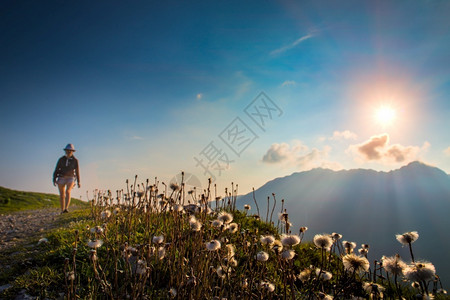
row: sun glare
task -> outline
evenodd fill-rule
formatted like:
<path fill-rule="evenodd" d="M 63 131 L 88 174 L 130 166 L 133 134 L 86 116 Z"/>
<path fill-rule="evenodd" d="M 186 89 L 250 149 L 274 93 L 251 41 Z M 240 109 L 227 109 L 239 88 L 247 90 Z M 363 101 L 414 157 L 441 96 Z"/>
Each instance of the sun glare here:
<path fill-rule="evenodd" d="M 378 122 L 382 125 L 386 126 L 392 124 L 396 116 L 396 111 L 391 107 L 387 106 L 383 106 L 379 108 L 378 108 L 375 115 L 377 122 Z"/>

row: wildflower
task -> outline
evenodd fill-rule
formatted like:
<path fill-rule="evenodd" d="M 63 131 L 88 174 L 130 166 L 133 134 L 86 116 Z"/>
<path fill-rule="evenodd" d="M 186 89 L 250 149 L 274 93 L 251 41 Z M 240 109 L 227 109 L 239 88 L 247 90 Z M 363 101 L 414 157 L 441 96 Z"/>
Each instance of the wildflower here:
<path fill-rule="evenodd" d="M 105 210 L 101 212 L 101 217 L 102 219 L 106 219 L 110 217 L 111 215 L 111 214 L 110 210 Z"/>
<path fill-rule="evenodd" d="M 268 291 L 269 292 L 273 292 L 275 290 L 275 286 L 271 283 L 267 281 L 261 281 L 260 286 L 262 288 Z"/>
<path fill-rule="evenodd" d="M 165 247 L 161 246 L 158 249 L 158 256 L 159 260 L 162 260 L 165 256 L 166 252 Z"/>
<path fill-rule="evenodd" d="M 136 270 L 136 274 L 143 275 L 146 273 L 147 269 L 147 265 L 145 261 L 141 259 L 137 261 Z"/>
<path fill-rule="evenodd" d="M 66 273 L 66 278 L 71 281 L 74 281 L 75 279 L 75 275 L 74 271 L 70 271 Z"/>
<path fill-rule="evenodd" d="M 230 259 L 229 258 L 228 264 L 233 267 L 236 267 L 238 264 L 237 260 L 233 257 Z"/>
<path fill-rule="evenodd" d="M 264 245 L 269 245 L 269 246 L 273 244 L 274 244 L 275 240 L 275 238 L 271 235 L 267 235 L 265 236 L 261 236 L 260 238 L 260 242 Z"/>
<path fill-rule="evenodd" d="M 46 238 L 41 238 L 40 240 L 39 238 L 38 245 L 39 245 L 43 243 L 48 243 L 48 239 Z"/>
<path fill-rule="evenodd" d="M 349 254 L 353 253 L 353 249 L 356 247 L 356 243 L 352 242 L 344 241 L 342 243 L 345 249 L 347 254 Z"/>
<path fill-rule="evenodd" d="M 403 271 L 407 266 L 400 258 L 398 254 L 392 257 L 383 257 L 382 260 L 382 265 L 385 270 L 390 273 L 394 275 L 400 275 L 404 272 Z"/>
<path fill-rule="evenodd" d="M 342 237 L 342 235 L 338 233 L 333 232 L 331 235 L 331 236 L 334 241 L 337 241 L 341 239 Z"/>
<path fill-rule="evenodd" d="M 252 207 L 248 204 L 245 204 L 244 207 L 245 210 L 250 210 L 251 208 Z"/>
<path fill-rule="evenodd" d="M 318 267 L 316 270 L 316 275 L 318 278 L 320 273 L 320 279 L 325 280 L 323 281 L 327 281 L 331 279 L 332 277 L 332 273 L 322 270 L 322 272 Z"/>
<path fill-rule="evenodd" d="M 329 234 L 316 234 L 314 237 L 313 241 L 316 246 L 316 247 L 327 250 L 328 251 L 332 245 L 333 243 L 332 239 Z"/>
<path fill-rule="evenodd" d="M 225 267 L 219 266 L 216 270 L 217 275 L 221 278 L 225 278 L 226 276 L 226 275 L 230 273 L 230 270 L 229 269 Z"/>
<path fill-rule="evenodd" d="M 281 237 L 281 241 L 284 247 L 285 246 L 294 246 L 300 243 L 300 239 L 299 236 L 295 235 L 289 235 L 283 234 Z"/>
<path fill-rule="evenodd" d="M 302 233 L 306 232 L 308 229 L 308 227 L 300 227 L 299 232 Z"/>
<path fill-rule="evenodd" d="M 200 231 L 202 226 L 201 222 L 197 220 L 194 216 L 190 216 L 192 217 L 189 220 L 189 222 L 191 230 L 195 231 L 196 232 Z"/>
<path fill-rule="evenodd" d="M 297 277 L 303 282 L 304 282 L 310 279 L 310 278 L 312 271 L 311 269 L 307 268 L 300 272 L 299 276 Z"/>
<path fill-rule="evenodd" d="M 175 298 L 177 295 L 177 291 L 176 289 L 172 287 L 172 289 L 171 287 L 169 291 L 169 295 L 171 298 Z"/>
<path fill-rule="evenodd" d="M 221 243 L 217 240 L 211 240 L 211 241 L 206 243 L 206 248 L 210 251 L 215 251 L 219 249 L 220 249 L 221 245 Z"/>
<path fill-rule="evenodd" d="M 241 283 L 241 287 L 243 288 L 247 288 L 248 286 L 248 279 L 246 278 L 244 278 Z"/>
<path fill-rule="evenodd" d="M 269 254 L 263 251 L 261 251 L 257 253 L 256 258 L 258 261 L 263 262 L 267 261 L 269 258 Z"/>
<path fill-rule="evenodd" d="M 227 258 L 230 259 L 233 257 L 234 257 L 235 253 L 235 248 L 233 244 L 228 244 L 226 245 L 227 251 Z"/>
<path fill-rule="evenodd" d="M 233 215 L 224 211 L 223 211 L 219 213 L 217 219 L 221 221 L 225 224 L 229 224 L 233 219 Z"/>
<path fill-rule="evenodd" d="M 155 244 L 161 244 L 164 240 L 164 236 L 162 235 L 158 235 L 160 236 L 155 236 L 152 238 L 152 242 Z"/>
<path fill-rule="evenodd" d="M 295 254 L 295 251 L 291 250 L 286 250 L 282 252 L 281 257 L 286 260 L 290 260 L 294 258 Z"/>
<path fill-rule="evenodd" d="M 288 220 L 288 214 L 285 212 L 281 213 L 279 213 L 278 216 L 280 221 L 284 223 L 290 222 Z"/>
<path fill-rule="evenodd" d="M 406 267 L 403 271 L 404 276 L 409 280 L 412 281 L 426 281 L 433 280 L 435 276 L 435 268 L 433 264 L 428 262 L 416 262 L 411 265 Z"/>
<path fill-rule="evenodd" d="M 402 234 L 398 234 L 397 233 L 396 238 L 401 244 L 406 245 L 410 244 L 416 241 L 419 237 L 419 235 L 417 231 L 413 231 L 411 232 L 407 232 Z"/>
<path fill-rule="evenodd" d="M 354 254 L 346 254 L 342 259 L 344 266 L 345 270 L 351 272 L 367 271 L 369 269 L 370 265 L 369 261 L 364 257 L 358 256 Z"/>
<path fill-rule="evenodd" d="M 99 239 L 90 241 L 87 243 L 88 247 L 96 249 L 97 248 L 101 247 L 103 243 L 103 241 Z"/>
<path fill-rule="evenodd" d="M 281 241 L 279 240 L 275 240 L 271 246 L 270 244 L 271 249 L 277 254 L 281 252 L 283 249 L 283 245 Z"/>
<path fill-rule="evenodd" d="M 322 292 L 319 292 L 317 298 L 318 299 L 332 300 L 333 298 L 333 297 L 329 295 Z"/>
<path fill-rule="evenodd" d="M 169 187 L 174 191 L 178 191 L 180 188 L 180 186 L 176 183 L 170 183 Z"/>
<path fill-rule="evenodd" d="M 383 293 L 382 293 L 385 289 L 384 287 L 378 284 L 371 282 L 364 282 L 363 284 L 363 288 L 367 293 L 371 295 L 373 294 L 378 296 L 383 297 Z"/>
<path fill-rule="evenodd" d="M 369 250 L 365 248 L 362 248 L 358 249 L 358 252 L 361 254 L 359 255 L 367 256 Z"/>
<path fill-rule="evenodd" d="M 229 223 L 227 230 L 231 233 L 236 233 L 238 229 L 238 224 L 236 223 L 231 223 L 230 225 Z"/>
<path fill-rule="evenodd" d="M 184 205 L 176 204 L 173 206 L 173 211 L 178 213 L 183 212 L 184 209 L 183 206 Z"/>
<path fill-rule="evenodd" d="M 223 221 L 217 219 L 213 221 L 211 222 L 213 223 L 211 223 L 213 227 L 218 228 L 219 228 L 224 225 L 223 222 Z"/>

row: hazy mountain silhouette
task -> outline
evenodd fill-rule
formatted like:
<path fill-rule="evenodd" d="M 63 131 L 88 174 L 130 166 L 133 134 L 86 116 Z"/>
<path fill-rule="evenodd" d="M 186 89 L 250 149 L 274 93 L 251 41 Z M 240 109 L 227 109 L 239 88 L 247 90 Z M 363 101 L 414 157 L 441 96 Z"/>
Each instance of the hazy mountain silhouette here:
<path fill-rule="evenodd" d="M 422 258 L 435 264 L 437 272 L 445 283 L 450 283 L 450 241 L 449 237 L 450 223 L 450 176 L 438 168 L 429 166 L 419 162 L 412 162 L 406 166 L 390 172 L 379 172 L 372 170 L 360 169 L 336 171 L 325 169 L 315 169 L 272 180 L 255 191 L 260 211 L 261 218 L 265 219 L 267 208 L 267 197 L 270 196 L 270 211 L 273 205 L 272 192 L 277 197 L 276 213 L 281 211 L 281 199 L 285 199 L 285 207 L 294 226 L 293 230 L 297 231 L 300 226 L 310 227 L 305 238 L 312 241 L 314 234 L 338 232 L 344 235 L 343 239 L 356 242 L 359 246 L 363 243 L 370 244 L 369 261 L 379 260 L 382 255 L 390 256 L 398 252 L 404 260 L 410 261 L 409 252 L 396 241 L 395 234 L 410 231 L 418 231 L 420 237 L 413 245 L 416 260 Z M 256 213 L 252 193 L 239 197 L 237 205 L 240 209 L 245 204 L 252 204 L 252 212 Z M 274 212 L 275 225 L 277 217 Z"/>

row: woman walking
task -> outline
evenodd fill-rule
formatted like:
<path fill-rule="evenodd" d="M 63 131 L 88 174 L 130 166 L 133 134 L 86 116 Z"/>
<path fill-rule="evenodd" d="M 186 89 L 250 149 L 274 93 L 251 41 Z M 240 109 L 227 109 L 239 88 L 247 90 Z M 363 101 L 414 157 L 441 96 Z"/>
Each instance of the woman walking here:
<path fill-rule="evenodd" d="M 58 186 L 60 197 L 61 213 L 68 213 L 68 209 L 70 204 L 71 196 L 71 191 L 75 183 L 75 179 L 79 188 L 81 187 L 78 161 L 73 155 L 75 149 L 73 144 L 68 144 L 64 149 L 65 155 L 60 158 L 57 163 L 55 170 L 53 174 L 53 184 Z"/>

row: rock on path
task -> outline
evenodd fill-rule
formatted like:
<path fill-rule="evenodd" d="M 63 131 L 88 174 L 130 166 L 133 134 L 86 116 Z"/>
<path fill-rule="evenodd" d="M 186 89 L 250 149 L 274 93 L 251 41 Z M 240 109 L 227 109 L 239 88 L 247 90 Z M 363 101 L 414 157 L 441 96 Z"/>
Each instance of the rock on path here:
<path fill-rule="evenodd" d="M 46 209 L 30 210 L 9 214 L 0 215 L 0 251 L 16 245 L 20 242 L 32 236 L 36 236 L 39 232 L 43 232 L 56 227 L 57 226 L 55 220 L 60 214 L 60 210 L 57 208 L 48 208 Z"/>

